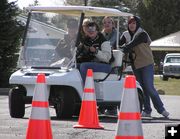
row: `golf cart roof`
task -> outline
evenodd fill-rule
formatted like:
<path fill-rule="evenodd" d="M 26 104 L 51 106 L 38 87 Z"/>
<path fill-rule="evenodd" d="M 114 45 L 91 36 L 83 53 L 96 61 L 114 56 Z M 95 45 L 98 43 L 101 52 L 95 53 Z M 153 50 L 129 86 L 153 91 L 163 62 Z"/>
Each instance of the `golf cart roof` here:
<path fill-rule="evenodd" d="M 132 16 L 132 14 L 124 12 L 122 12 L 116 9 L 110 8 L 95 7 L 89 6 L 52 6 L 48 7 L 40 6 L 34 6 L 32 7 L 28 7 L 29 10 L 32 11 L 46 12 L 59 13 L 66 15 L 76 16 L 80 16 L 82 14 L 80 13 L 85 13 L 85 16 Z"/>

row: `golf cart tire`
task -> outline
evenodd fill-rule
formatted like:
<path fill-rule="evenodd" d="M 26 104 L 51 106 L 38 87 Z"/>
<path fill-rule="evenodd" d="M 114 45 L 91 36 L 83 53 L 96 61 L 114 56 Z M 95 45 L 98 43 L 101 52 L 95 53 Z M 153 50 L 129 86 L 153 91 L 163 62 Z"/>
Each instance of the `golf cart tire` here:
<path fill-rule="evenodd" d="M 76 105 L 76 107 L 75 107 L 73 115 L 78 116 L 79 116 L 81 107 L 81 105 Z"/>
<path fill-rule="evenodd" d="M 21 89 L 17 87 L 16 88 L 12 88 L 9 92 L 9 106 L 10 116 L 13 118 L 23 118 L 25 113 L 25 105 L 24 98 L 25 94 L 22 89 Z"/>
<path fill-rule="evenodd" d="M 72 117 L 74 110 L 75 104 L 75 100 L 74 93 L 70 91 L 72 90 L 67 88 L 65 89 L 61 89 L 57 90 L 59 91 L 59 97 L 60 99 L 59 104 L 58 102 L 55 106 L 56 115 L 58 119 L 68 119 Z"/>

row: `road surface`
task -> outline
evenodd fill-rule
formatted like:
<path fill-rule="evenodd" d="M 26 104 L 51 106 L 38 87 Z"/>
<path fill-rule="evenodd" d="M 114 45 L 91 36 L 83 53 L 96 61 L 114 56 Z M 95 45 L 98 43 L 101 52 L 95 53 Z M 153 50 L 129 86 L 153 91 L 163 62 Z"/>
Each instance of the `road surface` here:
<path fill-rule="evenodd" d="M 117 125 L 117 117 L 99 116 L 100 124 L 104 126 L 105 130 L 85 129 L 77 129 L 73 128 L 73 125 L 77 125 L 78 117 L 73 117 L 72 119 L 68 120 L 57 120 L 55 116 L 55 112 L 53 108 L 50 108 L 51 120 L 51 126 L 53 134 L 53 138 L 56 139 L 111 139 L 115 137 Z M 152 114 L 153 118 L 144 118 L 142 119 L 142 123 L 144 138 L 147 139 L 164 139 L 165 137 L 165 125 L 171 124 L 175 124 L 180 123 L 180 108 L 179 110 L 180 102 L 180 96 L 167 96 L 163 95 L 161 97 L 167 109 L 171 114 L 170 119 L 165 119 L 163 118 L 154 110 Z M 1 121 L 0 128 L 0 139 L 24 139 L 26 136 L 26 130 L 28 126 L 29 116 L 31 111 L 31 107 L 29 106 L 26 107 L 26 113 L 24 118 L 22 119 L 18 119 L 12 118 L 9 116 L 8 103 L 8 96 L 4 95 L 0 95 L 0 123 Z"/>

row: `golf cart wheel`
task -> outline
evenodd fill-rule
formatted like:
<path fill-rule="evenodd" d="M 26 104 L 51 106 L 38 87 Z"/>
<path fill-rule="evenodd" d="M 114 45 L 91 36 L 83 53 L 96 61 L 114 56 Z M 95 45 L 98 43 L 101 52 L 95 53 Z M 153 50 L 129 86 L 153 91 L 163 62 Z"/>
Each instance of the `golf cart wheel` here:
<path fill-rule="evenodd" d="M 67 119 L 72 117 L 74 110 L 75 98 L 72 92 L 68 89 L 63 89 L 65 90 L 59 90 L 59 102 L 55 104 L 55 109 L 57 118 L 60 119 Z"/>
<path fill-rule="evenodd" d="M 143 108 L 144 102 L 144 96 L 143 92 L 139 89 L 138 90 L 138 96 L 139 100 L 140 112 L 141 113 Z"/>
<path fill-rule="evenodd" d="M 17 87 L 12 89 L 9 91 L 9 108 L 10 116 L 13 118 L 23 118 L 25 113 L 25 105 L 24 98 L 25 94 L 22 89 L 21 89 Z"/>
<path fill-rule="evenodd" d="M 73 115 L 78 116 L 79 116 L 81 107 L 81 105 L 79 105 L 74 108 L 74 112 Z"/>

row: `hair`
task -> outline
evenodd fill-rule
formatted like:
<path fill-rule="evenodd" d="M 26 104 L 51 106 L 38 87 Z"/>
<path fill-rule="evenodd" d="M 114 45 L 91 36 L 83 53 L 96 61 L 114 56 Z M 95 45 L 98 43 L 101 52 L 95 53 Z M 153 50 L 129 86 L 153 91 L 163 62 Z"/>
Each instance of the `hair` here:
<path fill-rule="evenodd" d="M 140 26 L 141 28 L 141 20 L 139 16 L 130 16 L 128 19 L 128 31 L 129 29 L 129 25 L 131 21 L 135 21 L 136 23 L 136 28 L 135 33 Z"/>
<path fill-rule="evenodd" d="M 103 25 L 106 19 L 110 19 L 110 20 L 112 23 L 112 31 L 115 27 L 115 23 L 113 18 L 109 16 L 105 16 L 102 21 Z M 102 28 L 102 32 L 106 31 L 105 30 L 105 28 Z"/>
<path fill-rule="evenodd" d="M 109 16 L 105 16 L 102 21 L 103 24 L 105 21 L 105 19 L 110 19 L 113 25 L 115 25 L 114 19 L 113 18 Z"/>
<path fill-rule="evenodd" d="M 83 21 L 82 25 L 85 26 L 87 26 L 88 23 L 92 21 L 88 18 L 85 18 Z"/>

